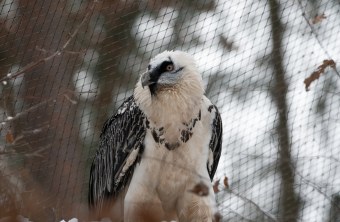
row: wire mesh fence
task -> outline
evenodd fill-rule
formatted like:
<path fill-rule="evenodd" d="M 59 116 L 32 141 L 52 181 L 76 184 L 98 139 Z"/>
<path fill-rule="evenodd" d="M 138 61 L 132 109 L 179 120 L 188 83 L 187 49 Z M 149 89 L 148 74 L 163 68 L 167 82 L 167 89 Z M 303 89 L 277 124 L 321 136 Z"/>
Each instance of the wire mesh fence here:
<path fill-rule="evenodd" d="M 84 220 L 88 220 L 87 194 L 90 163 L 98 146 L 99 135 L 104 122 L 131 93 L 139 76 L 145 70 L 151 57 L 165 50 L 183 50 L 194 56 L 205 83 L 206 94 L 221 112 L 223 124 L 223 151 L 214 181 L 218 206 L 224 221 L 340 221 L 340 127 L 339 123 L 340 109 L 339 73 L 335 65 L 340 59 L 340 2 L 335 0 L 308 1 L 304 0 L 245 0 L 235 1 L 219 0 L 150 1 L 112 0 L 0 0 L 0 120 L 1 124 L 0 151 L 0 218 L 16 218 L 20 215 L 34 221 L 55 221 L 74 217 Z"/>

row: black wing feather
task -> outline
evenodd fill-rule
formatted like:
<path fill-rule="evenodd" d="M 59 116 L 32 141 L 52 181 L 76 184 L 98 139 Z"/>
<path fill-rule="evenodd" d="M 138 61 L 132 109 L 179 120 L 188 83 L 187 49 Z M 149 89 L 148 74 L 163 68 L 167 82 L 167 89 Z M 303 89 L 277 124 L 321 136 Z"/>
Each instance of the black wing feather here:
<path fill-rule="evenodd" d="M 91 166 L 89 186 L 88 200 L 91 207 L 101 208 L 104 202 L 104 201 L 116 196 L 127 186 L 131 179 L 136 163 L 140 161 L 140 157 L 144 149 L 143 142 L 146 134 L 145 121 L 145 115 L 138 107 L 132 95 L 120 107 L 117 113 L 109 118 L 105 123 L 101 132 L 99 148 L 96 153 Z M 129 155 L 134 149 L 139 149 L 138 157 L 125 173 L 125 175 L 119 180 L 117 180 Z"/>
<path fill-rule="evenodd" d="M 213 106 L 212 112 L 215 112 L 215 118 L 213 119 L 212 126 L 212 134 L 209 146 L 210 149 L 213 153 L 213 163 L 211 168 L 210 170 L 208 165 L 208 169 L 209 174 L 211 181 L 212 181 L 216 171 L 220 157 L 221 153 L 222 145 L 222 138 L 223 130 L 221 117 L 219 112 L 216 106 Z"/>

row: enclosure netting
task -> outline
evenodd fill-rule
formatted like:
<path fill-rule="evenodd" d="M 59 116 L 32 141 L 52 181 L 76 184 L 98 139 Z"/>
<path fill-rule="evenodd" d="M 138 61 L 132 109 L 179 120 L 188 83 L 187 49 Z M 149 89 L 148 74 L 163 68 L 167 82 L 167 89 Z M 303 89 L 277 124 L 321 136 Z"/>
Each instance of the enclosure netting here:
<path fill-rule="evenodd" d="M 0 218 L 28 218 L 33 221 L 54 221 L 75 217 L 82 221 L 88 218 L 87 196 L 89 168 L 99 141 L 99 136 L 103 123 L 132 92 L 140 74 L 145 71 L 150 58 L 165 50 L 182 50 L 194 55 L 206 87 L 206 95 L 219 108 L 223 123 L 223 149 L 219 165 L 214 180 L 217 202 L 224 221 L 340 221 L 340 76 L 335 64 L 340 60 L 340 2 L 336 0 L 214 0 L 149 0 L 86 0 L 0 0 L 0 120 L 1 124 L 0 151 Z"/>

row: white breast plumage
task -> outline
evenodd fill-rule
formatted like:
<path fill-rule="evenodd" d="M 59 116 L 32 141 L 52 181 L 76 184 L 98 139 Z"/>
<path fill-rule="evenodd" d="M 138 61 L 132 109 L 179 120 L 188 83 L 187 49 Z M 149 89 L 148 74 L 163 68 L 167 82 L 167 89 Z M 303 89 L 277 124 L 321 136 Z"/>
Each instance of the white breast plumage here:
<path fill-rule="evenodd" d="M 203 83 L 192 57 L 184 52 L 176 51 L 166 51 L 151 61 L 147 71 L 141 77 L 134 91 L 134 95 L 128 98 L 117 111 L 104 125 L 100 139 L 100 146 L 93 161 L 90 174 L 89 203 L 95 208 L 100 208 L 105 204 L 110 204 L 119 194 L 125 194 L 124 201 L 124 221 L 142 221 L 141 211 L 146 212 L 152 211 L 152 215 L 157 216 L 157 220 L 170 219 L 177 219 L 181 221 L 200 221 L 206 217 L 206 221 L 212 221 L 217 211 L 214 196 L 210 182 L 215 174 L 221 152 L 222 132 L 222 127 L 220 115 L 217 109 L 204 95 Z M 203 181 L 209 187 L 210 193 L 203 197 L 188 191 L 197 184 Z"/>

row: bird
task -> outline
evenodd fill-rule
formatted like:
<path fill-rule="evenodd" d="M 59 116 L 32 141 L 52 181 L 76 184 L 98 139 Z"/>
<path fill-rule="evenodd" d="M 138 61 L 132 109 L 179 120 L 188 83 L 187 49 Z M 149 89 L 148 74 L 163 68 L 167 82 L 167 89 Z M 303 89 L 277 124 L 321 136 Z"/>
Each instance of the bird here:
<path fill-rule="evenodd" d="M 121 200 L 123 218 L 125 222 L 174 220 L 179 221 L 219 221 L 220 216 L 211 183 L 215 174 L 221 154 L 222 142 L 222 121 L 218 108 L 206 97 L 203 80 L 194 57 L 187 52 L 175 50 L 162 52 L 151 59 L 145 71 L 140 76 L 133 91 L 133 95 L 127 98 L 113 115 L 105 122 L 100 135 L 99 147 L 93 159 L 90 171 L 88 201 L 91 208 L 98 212 L 116 201 Z"/>

